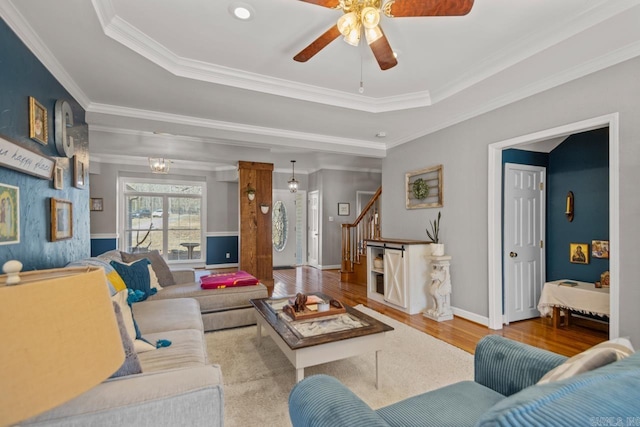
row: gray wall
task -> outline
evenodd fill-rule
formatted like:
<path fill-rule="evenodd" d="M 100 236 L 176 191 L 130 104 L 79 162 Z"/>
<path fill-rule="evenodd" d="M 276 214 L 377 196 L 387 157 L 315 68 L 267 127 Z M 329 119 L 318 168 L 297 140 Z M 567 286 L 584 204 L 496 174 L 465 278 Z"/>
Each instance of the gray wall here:
<path fill-rule="evenodd" d="M 320 233 L 321 239 L 318 263 L 324 267 L 341 265 L 341 224 L 354 222 L 360 212 L 356 212 L 356 191 L 376 191 L 381 184 L 381 174 L 377 172 L 360 172 L 324 169 L 309 175 L 309 191 L 319 190 L 319 198 Z M 350 203 L 350 216 L 338 216 L 338 202 Z M 329 221 L 331 216 L 334 221 Z"/>
<path fill-rule="evenodd" d="M 207 189 L 207 222 L 205 232 L 237 232 L 239 215 L 238 200 L 238 182 L 223 181 L 219 179 L 227 179 L 228 174 L 210 171 L 179 169 L 172 169 L 171 173 L 167 175 L 168 179 L 180 179 L 198 181 L 206 181 Z M 153 178 L 158 178 L 159 175 L 151 174 L 146 166 L 101 163 L 92 167 L 91 181 L 91 197 L 103 197 L 104 212 L 91 212 L 91 234 L 117 234 L 117 213 L 116 209 L 117 187 L 118 176 L 131 176 Z"/>
<path fill-rule="evenodd" d="M 404 189 L 405 172 L 438 164 L 444 164 L 444 206 L 442 210 L 442 237 L 447 253 L 453 257 L 451 270 L 453 287 L 452 306 L 488 317 L 488 269 L 487 264 L 488 202 L 488 144 L 616 112 L 620 112 L 620 171 L 620 254 L 611 253 L 611 257 L 620 257 L 620 336 L 631 336 L 635 345 L 640 345 L 640 311 L 636 309 L 640 296 L 638 281 L 640 274 L 640 250 L 637 243 L 640 239 L 640 200 L 636 189 L 640 177 L 640 59 L 634 59 L 563 85 L 453 126 L 390 150 L 383 162 L 382 230 L 384 237 L 424 238 L 428 220 L 436 217 L 438 209 L 405 210 Z"/>

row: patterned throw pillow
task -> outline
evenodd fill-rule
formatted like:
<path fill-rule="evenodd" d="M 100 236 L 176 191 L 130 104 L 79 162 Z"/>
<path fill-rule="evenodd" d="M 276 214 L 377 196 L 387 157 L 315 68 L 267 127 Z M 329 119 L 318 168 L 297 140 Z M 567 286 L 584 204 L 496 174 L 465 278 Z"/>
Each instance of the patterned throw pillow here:
<path fill-rule="evenodd" d="M 624 358 L 634 353 L 634 349 L 630 341 L 625 338 L 617 338 L 599 344 L 577 355 L 572 357 L 559 366 L 550 371 L 539 380 L 538 385 L 554 382 L 569 378 L 582 373 L 587 372 Z"/>
<path fill-rule="evenodd" d="M 140 259 L 146 258 L 149 260 L 161 286 L 170 286 L 176 284 L 172 274 L 167 264 L 164 259 L 160 254 L 158 250 L 154 250 L 149 252 L 132 254 L 125 252 L 121 252 L 122 261 L 126 263 L 130 263 Z"/>
<path fill-rule="evenodd" d="M 126 288 L 126 286 L 123 280 L 107 260 L 96 257 L 92 257 L 70 262 L 66 267 L 78 267 L 91 266 L 103 268 L 107 277 L 110 288 L 111 295 Z"/>
<path fill-rule="evenodd" d="M 149 264 L 149 260 L 145 258 L 134 262 L 130 264 L 120 263 L 113 261 L 109 262 L 122 278 L 128 289 L 138 290 L 143 292 L 144 296 L 143 300 L 157 291 L 152 291 L 150 285 L 150 278 L 148 266 Z"/>

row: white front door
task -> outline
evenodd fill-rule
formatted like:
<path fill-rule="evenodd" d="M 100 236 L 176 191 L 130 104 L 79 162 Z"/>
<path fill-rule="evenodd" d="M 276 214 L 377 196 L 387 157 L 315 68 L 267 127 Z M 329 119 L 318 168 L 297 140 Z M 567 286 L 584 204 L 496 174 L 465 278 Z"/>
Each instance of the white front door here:
<path fill-rule="evenodd" d="M 544 241 L 545 231 L 545 205 L 546 169 L 542 167 L 507 163 L 505 167 L 504 202 L 504 252 L 503 256 L 505 323 L 532 318 L 540 316 L 537 307 L 545 277 Z"/>
<path fill-rule="evenodd" d="M 318 267 L 319 239 L 319 191 L 314 191 L 309 193 L 308 217 L 309 219 L 309 231 L 308 240 L 309 244 L 308 253 L 308 262 L 310 266 Z"/>
<path fill-rule="evenodd" d="M 386 249 L 384 252 L 384 271 L 385 291 L 384 300 L 404 308 L 407 308 L 407 294 L 405 277 L 404 258 L 404 250 Z"/>

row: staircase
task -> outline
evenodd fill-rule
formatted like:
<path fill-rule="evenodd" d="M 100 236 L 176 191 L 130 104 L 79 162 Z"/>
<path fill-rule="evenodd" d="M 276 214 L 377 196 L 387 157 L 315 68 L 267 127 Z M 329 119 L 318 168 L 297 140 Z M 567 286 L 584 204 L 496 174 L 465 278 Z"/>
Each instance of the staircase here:
<path fill-rule="evenodd" d="M 357 218 L 352 224 L 342 224 L 342 228 L 341 251 L 342 255 L 341 266 L 341 281 L 351 283 L 366 285 L 367 281 L 367 271 L 366 249 L 365 240 L 370 239 L 376 239 L 380 238 L 380 226 L 381 222 L 380 207 L 380 198 L 382 191 L 382 187 L 379 188 Z"/>

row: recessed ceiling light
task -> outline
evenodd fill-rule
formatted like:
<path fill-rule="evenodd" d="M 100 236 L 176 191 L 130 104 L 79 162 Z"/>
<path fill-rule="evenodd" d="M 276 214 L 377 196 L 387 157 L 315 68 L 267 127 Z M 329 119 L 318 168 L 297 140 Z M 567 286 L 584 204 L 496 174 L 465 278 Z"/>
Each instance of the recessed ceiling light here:
<path fill-rule="evenodd" d="M 254 11 L 252 7 L 245 3 L 235 2 L 229 5 L 229 11 L 232 15 L 238 19 L 246 21 L 252 19 L 253 15 L 254 15 Z"/>

